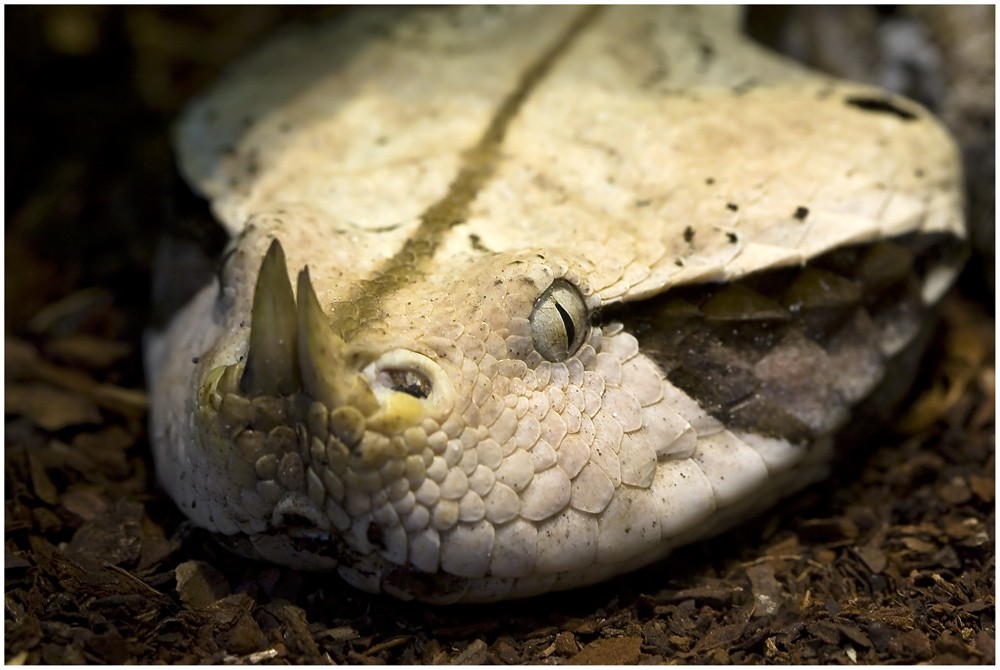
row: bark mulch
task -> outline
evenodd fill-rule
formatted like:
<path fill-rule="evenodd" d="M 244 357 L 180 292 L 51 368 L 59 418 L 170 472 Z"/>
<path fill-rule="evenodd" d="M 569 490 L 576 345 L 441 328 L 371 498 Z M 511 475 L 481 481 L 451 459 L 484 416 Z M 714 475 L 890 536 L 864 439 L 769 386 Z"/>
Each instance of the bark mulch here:
<path fill-rule="evenodd" d="M 335 577 L 305 574 L 234 558 L 185 520 L 155 482 L 147 436 L 141 341 L 144 325 L 162 316 L 150 307 L 150 273 L 157 241 L 166 232 L 216 252 L 223 242 L 203 203 L 189 194 L 173 168 L 166 130 L 183 101 L 215 78 L 222 67 L 280 23 L 335 17 L 337 10 L 252 8 L 14 8 L 6 10 L 7 134 L 5 265 L 5 661 L 9 663 L 534 663 L 995 663 L 995 384 L 992 255 L 980 254 L 944 305 L 942 323 L 908 409 L 890 434 L 842 459 L 832 476 L 721 538 L 682 549 L 661 563 L 594 587 L 498 605 L 438 608 L 358 594 Z M 972 126 L 957 130 L 980 183 L 992 154 L 992 109 L 974 108 Z M 993 231 L 993 192 L 972 184 L 973 217 L 982 230 Z M 951 113 L 962 124 L 969 105 Z"/>

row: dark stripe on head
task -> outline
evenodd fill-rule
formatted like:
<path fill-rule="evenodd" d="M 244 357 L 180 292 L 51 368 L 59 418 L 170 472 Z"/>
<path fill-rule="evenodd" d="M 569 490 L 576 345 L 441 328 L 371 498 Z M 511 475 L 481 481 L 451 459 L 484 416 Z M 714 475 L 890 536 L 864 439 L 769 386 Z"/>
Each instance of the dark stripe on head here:
<path fill-rule="evenodd" d="M 364 321 L 376 317 L 379 304 L 385 296 L 397 290 L 415 277 L 424 275 L 445 234 L 452 228 L 466 220 L 472 203 L 493 175 L 501 157 L 500 149 L 510 125 L 526 101 L 574 41 L 602 10 L 597 7 L 591 7 L 583 11 L 558 40 L 523 72 L 517 85 L 501 103 L 478 143 L 465 154 L 458 174 L 443 198 L 429 207 L 420 217 L 420 225 L 397 253 L 382 264 L 372 280 L 363 280 L 354 291 L 352 312 L 336 320 L 333 326 L 347 338 Z"/>

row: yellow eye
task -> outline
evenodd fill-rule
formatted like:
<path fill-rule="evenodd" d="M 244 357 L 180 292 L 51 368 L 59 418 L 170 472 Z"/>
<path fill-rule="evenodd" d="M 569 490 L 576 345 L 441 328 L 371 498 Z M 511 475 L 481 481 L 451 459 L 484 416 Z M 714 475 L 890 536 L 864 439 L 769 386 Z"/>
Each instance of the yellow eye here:
<path fill-rule="evenodd" d="M 561 362 L 573 355 L 585 341 L 589 328 L 588 313 L 582 297 L 576 287 L 564 280 L 559 279 L 553 282 L 535 302 L 530 319 L 533 340 L 535 348 L 544 358 L 552 362 Z"/>

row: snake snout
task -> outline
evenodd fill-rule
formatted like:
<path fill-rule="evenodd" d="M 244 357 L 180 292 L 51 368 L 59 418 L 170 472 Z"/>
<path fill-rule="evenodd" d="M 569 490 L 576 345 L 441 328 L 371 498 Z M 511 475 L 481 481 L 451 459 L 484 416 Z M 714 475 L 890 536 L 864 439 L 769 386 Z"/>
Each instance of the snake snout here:
<path fill-rule="evenodd" d="M 282 246 L 274 240 L 263 259 L 255 288 L 246 360 L 214 369 L 204 381 L 201 414 L 202 443 L 216 445 L 215 453 L 233 500 L 235 527 L 222 533 L 244 532 L 260 552 L 262 537 L 285 537 L 299 556 L 330 550 L 324 543 L 341 542 L 361 556 L 376 551 L 392 563 L 401 564 L 407 556 L 401 518 L 415 528 L 426 522 L 417 508 L 417 491 L 429 497 L 434 486 L 424 484 L 426 472 L 444 443 L 427 437 L 454 408 L 456 391 L 444 363 L 406 348 L 394 348 L 375 355 L 359 356 L 334 329 L 328 314 L 320 305 L 307 268 L 299 273 L 294 294 Z"/>

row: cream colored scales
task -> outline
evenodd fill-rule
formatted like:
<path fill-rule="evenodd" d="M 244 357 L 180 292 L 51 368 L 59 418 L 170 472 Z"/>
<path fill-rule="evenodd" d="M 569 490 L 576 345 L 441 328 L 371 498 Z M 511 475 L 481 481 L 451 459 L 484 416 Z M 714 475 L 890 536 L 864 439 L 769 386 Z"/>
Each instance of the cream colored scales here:
<path fill-rule="evenodd" d="M 177 129 L 181 169 L 235 238 L 217 284 L 205 288 L 150 345 L 147 356 L 153 398 L 152 433 L 159 477 L 183 512 L 242 552 L 303 569 L 334 570 L 359 589 L 442 603 L 512 598 L 592 583 L 657 560 L 676 546 L 719 531 L 824 474 L 834 432 L 848 420 L 852 406 L 880 383 L 891 358 L 918 335 L 923 317 L 958 272 L 954 242 L 964 237 L 958 154 L 941 125 L 914 103 L 874 89 L 829 79 L 768 53 L 738 35 L 739 13 L 729 8 L 478 8 L 356 11 L 337 24 L 290 32 L 232 69 L 216 87 L 189 107 Z"/>

